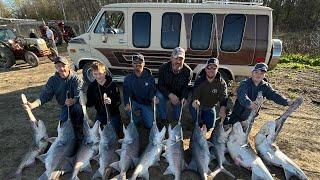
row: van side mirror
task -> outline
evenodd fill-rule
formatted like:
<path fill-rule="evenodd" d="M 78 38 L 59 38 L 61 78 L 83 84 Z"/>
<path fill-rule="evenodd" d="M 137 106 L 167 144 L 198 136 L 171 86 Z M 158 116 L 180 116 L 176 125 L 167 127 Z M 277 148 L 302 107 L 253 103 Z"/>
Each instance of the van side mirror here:
<path fill-rule="evenodd" d="M 109 36 L 117 33 L 116 32 L 113 28 L 102 28 L 102 41 L 103 43 L 107 43 L 108 37 Z"/>

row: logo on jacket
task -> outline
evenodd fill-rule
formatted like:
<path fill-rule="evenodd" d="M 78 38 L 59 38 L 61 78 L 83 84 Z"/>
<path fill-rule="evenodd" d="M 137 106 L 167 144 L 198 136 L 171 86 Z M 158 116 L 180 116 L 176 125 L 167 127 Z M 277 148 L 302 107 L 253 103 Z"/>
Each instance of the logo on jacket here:
<path fill-rule="evenodd" d="M 215 94 L 216 94 L 218 90 L 217 89 L 213 89 L 211 92 Z"/>
<path fill-rule="evenodd" d="M 149 85 L 148 82 L 145 82 L 145 86 L 148 86 Z"/>

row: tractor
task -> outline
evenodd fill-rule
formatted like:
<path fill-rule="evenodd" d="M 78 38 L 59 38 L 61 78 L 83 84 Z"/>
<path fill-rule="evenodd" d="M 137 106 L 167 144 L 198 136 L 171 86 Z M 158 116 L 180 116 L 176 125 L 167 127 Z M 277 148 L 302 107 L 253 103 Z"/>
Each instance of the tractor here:
<path fill-rule="evenodd" d="M 25 38 L 21 36 L 17 36 L 14 31 L 14 30 L 5 26 L 0 26 L 0 68 L 9 68 L 15 64 L 16 60 L 20 60 L 20 59 L 24 60 L 33 67 L 38 66 L 39 62 L 39 57 L 48 57 L 52 62 L 59 53 L 55 50 L 47 47 L 46 43 L 43 39 L 39 38 Z"/>

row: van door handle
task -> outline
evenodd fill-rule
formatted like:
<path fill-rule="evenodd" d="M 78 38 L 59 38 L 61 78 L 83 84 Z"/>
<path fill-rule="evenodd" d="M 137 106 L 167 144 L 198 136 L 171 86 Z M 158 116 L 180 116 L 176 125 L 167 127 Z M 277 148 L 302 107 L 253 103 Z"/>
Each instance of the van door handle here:
<path fill-rule="evenodd" d="M 119 39 L 119 43 L 124 44 L 122 43 L 126 43 L 126 41 L 122 39 Z"/>

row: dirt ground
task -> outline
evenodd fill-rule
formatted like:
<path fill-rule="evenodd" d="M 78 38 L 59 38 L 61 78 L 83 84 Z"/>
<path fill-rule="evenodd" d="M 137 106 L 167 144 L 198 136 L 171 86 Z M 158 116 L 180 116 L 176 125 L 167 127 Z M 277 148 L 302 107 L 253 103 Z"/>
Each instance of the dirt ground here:
<path fill-rule="evenodd" d="M 278 145 L 282 151 L 301 167 L 310 179 L 320 179 L 320 120 L 320 75 L 319 71 L 311 70 L 295 70 L 281 66 L 270 72 L 268 78 L 275 88 L 288 97 L 294 98 L 300 96 L 304 97 L 304 104 L 287 120 L 281 133 L 277 140 Z M 19 164 L 23 155 L 27 152 L 32 140 L 32 132 L 25 112 L 21 106 L 21 93 L 25 93 L 28 99 L 31 101 L 37 98 L 41 89 L 46 81 L 54 72 L 54 65 L 47 60 L 43 60 L 39 67 L 31 68 L 25 64 L 19 64 L 10 69 L 0 69 L 0 120 L 1 124 L 0 129 L 0 179 L 6 179 L 6 175 L 15 170 Z M 56 129 L 59 110 L 55 101 L 54 101 L 34 110 L 35 117 L 44 121 L 48 132 L 49 136 L 56 136 Z M 252 140 L 260 127 L 265 121 L 275 119 L 284 112 L 285 107 L 279 106 L 272 102 L 268 101 L 264 104 L 259 116 L 256 120 L 250 138 Z M 185 158 L 187 162 L 189 161 L 188 142 L 192 129 L 192 125 L 188 110 L 185 107 L 183 115 L 183 129 L 185 140 Z M 34 166 L 23 171 L 23 179 L 37 179 L 45 170 L 44 165 L 38 160 Z M 160 167 L 153 167 L 149 169 L 151 175 L 150 179 L 173 179 L 173 176 L 161 176 L 168 165 L 161 158 Z M 225 167 L 229 170 L 239 179 L 250 179 L 251 173 L 243 168 L 232 165 Z M 269 166 L 270 171 L 275 179 L 284 179 L 284 172 L 279 168 Z M 148 138 L 148 133 L 143 127 L 139 127 L 142 147 L 147 144 Z M 196 173 L 189 171 L 184 171 L 181 179 L 200 179 Z M 80 179 L 91 179 L 92 174 L 79 173 Z M 228 179 L 223 174 L 219 174 L 216 179 Z M 214 159 L 210 165 L 210 169 L 214 169 L 216 164 Z M 92 161 L 94 171 L 98 168 L 98 164 Z M 128 177 L 130 177 L 131 170 Z"/>

